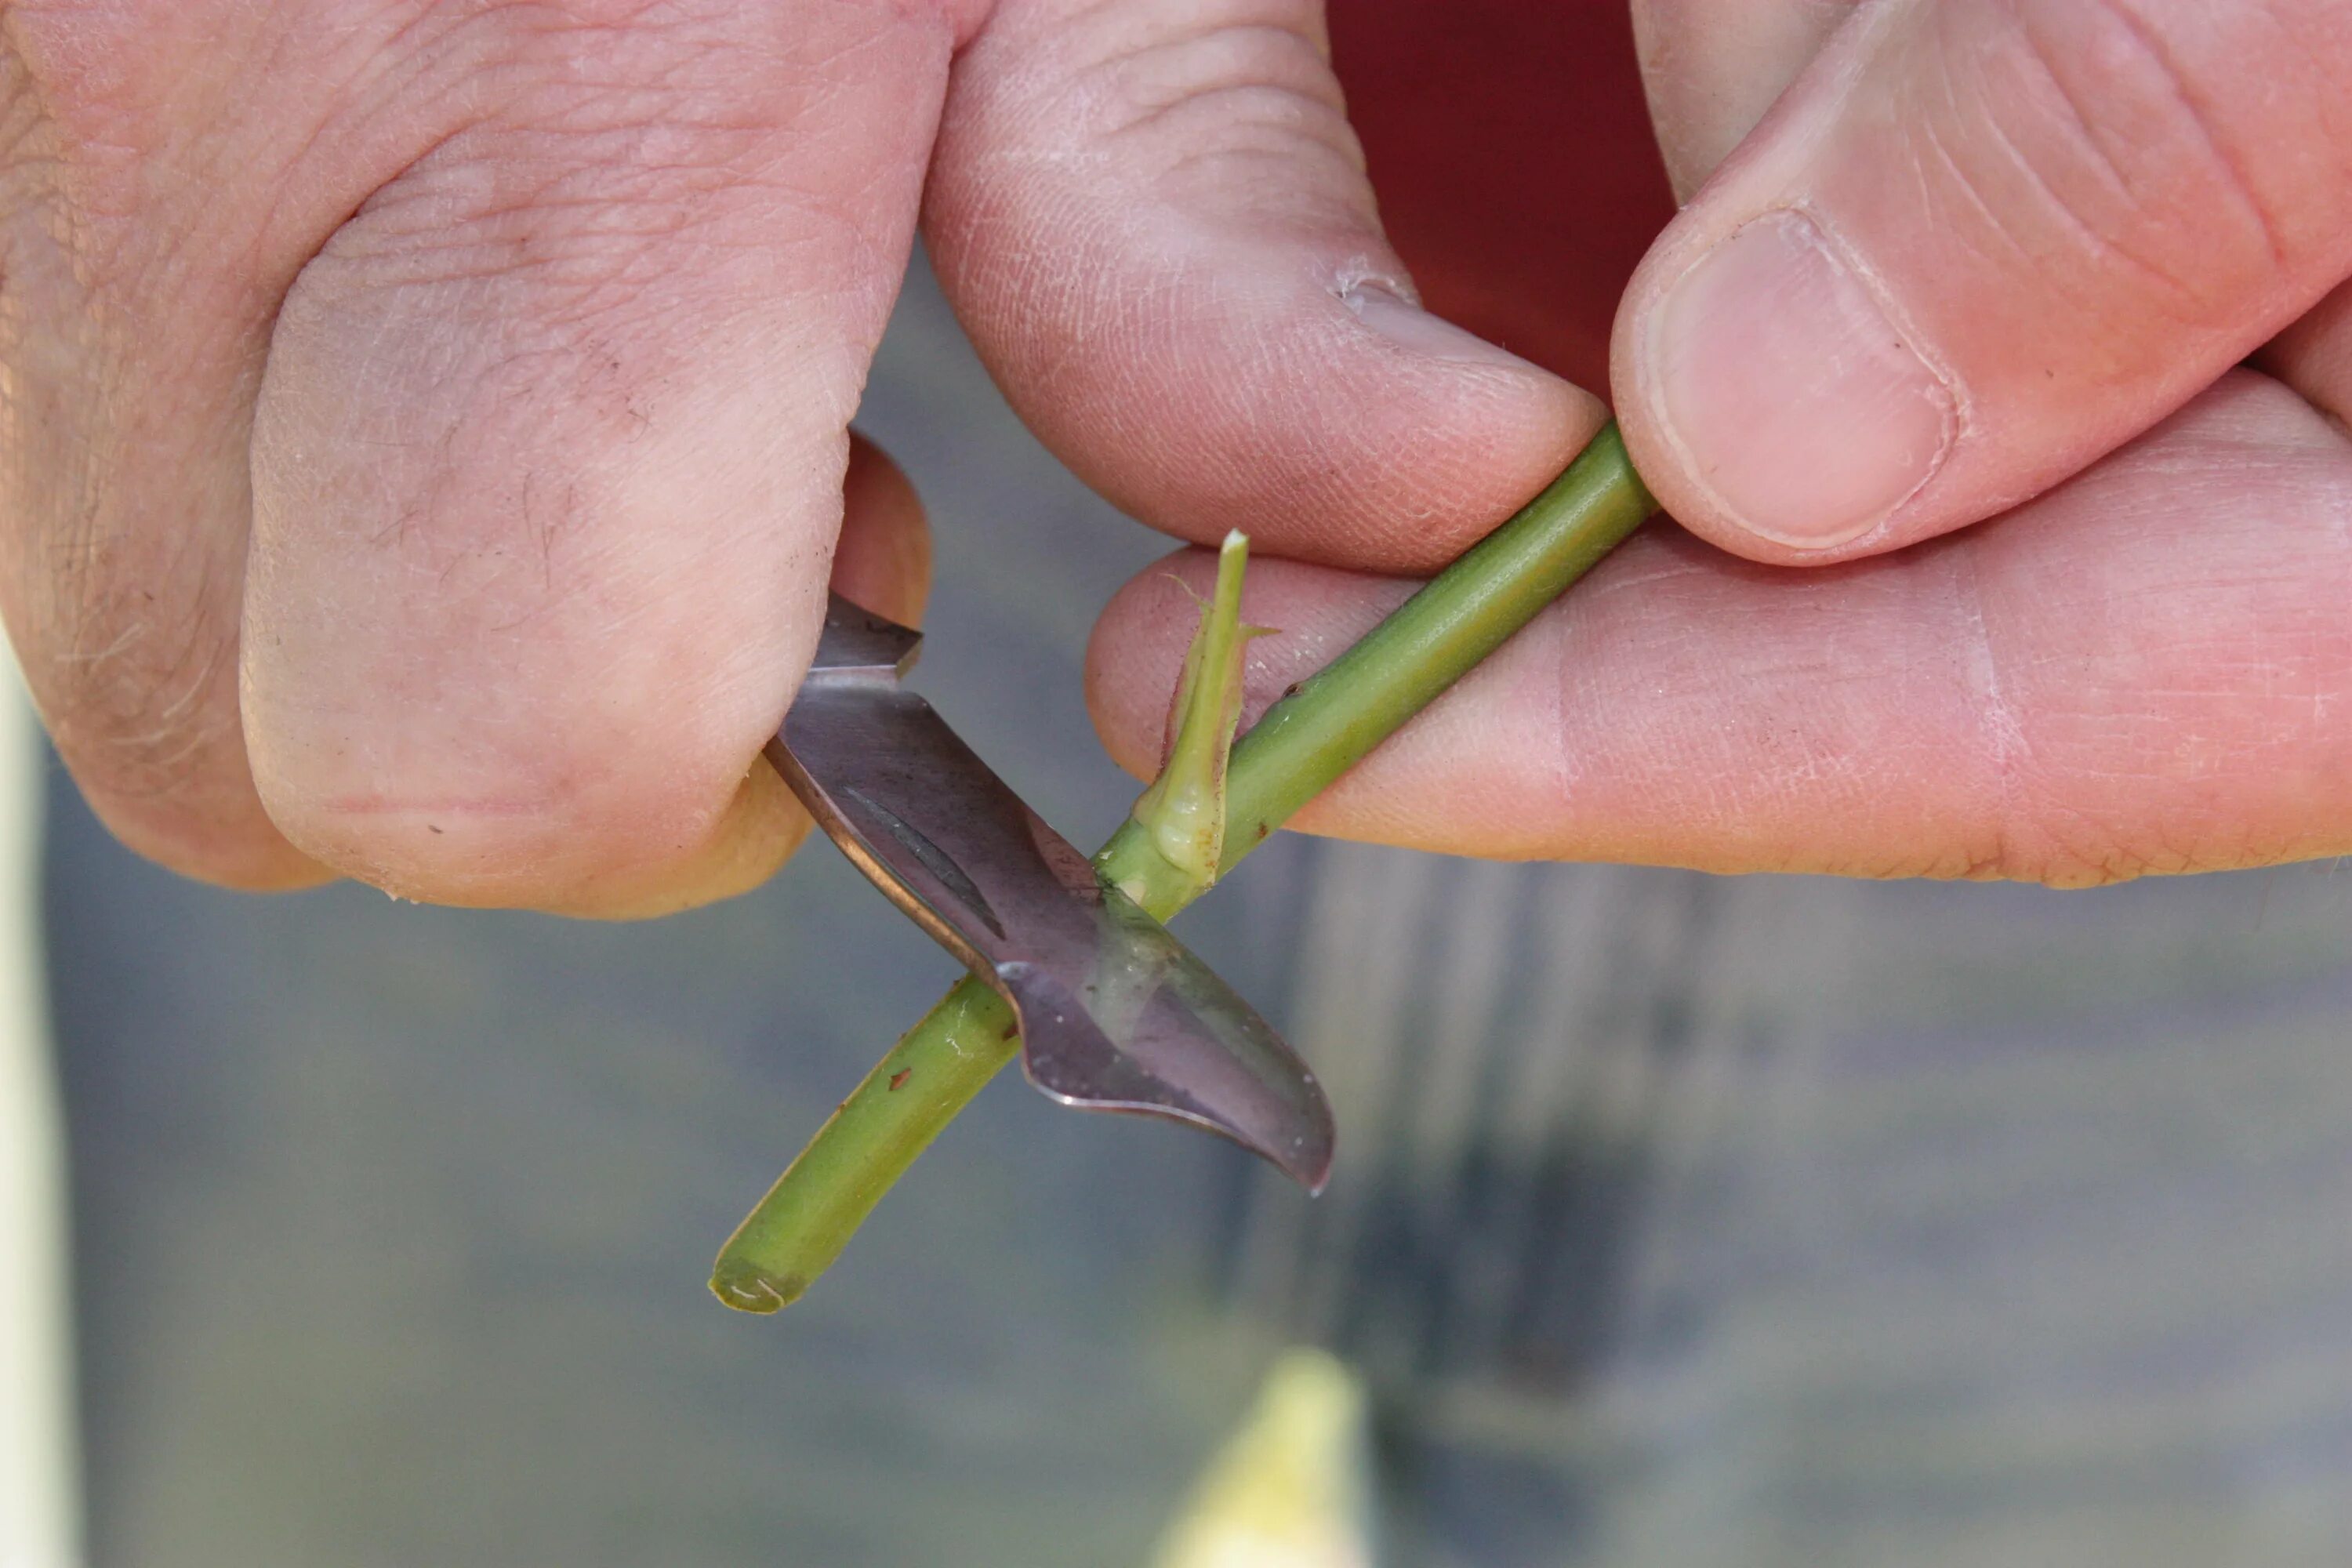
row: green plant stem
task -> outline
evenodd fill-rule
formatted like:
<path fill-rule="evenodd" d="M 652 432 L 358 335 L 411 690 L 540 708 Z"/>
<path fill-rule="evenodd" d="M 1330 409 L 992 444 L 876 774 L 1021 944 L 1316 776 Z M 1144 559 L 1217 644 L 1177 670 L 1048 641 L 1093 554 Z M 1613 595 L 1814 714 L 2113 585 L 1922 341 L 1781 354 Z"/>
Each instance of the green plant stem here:
<path fill-rule="evenodd" d="M 1226 776 L 1226 832 L 1219 871 L 1228 870 L 1288 817 L 1504 642 L 1633 531 L 1656 509 L 1610 425 L 1555 482 L 1324 668 L 1286 695 L 1234 746 Z M 1011 1007 L 980 979 L 967 976 L 890 1052 L 826 1123 L 720 1250 L 711 1289 L 729 1307 L 768 1313 L 791 1303 L 831 1264 L 874 1205 L 961 1108 L 1019 1051 Z M 1130 818 L 1095 858 L 1098 874 L 1164 921 L 1199 890 L 1152 847 L 1148 830 Z"/>
<path fill-rule="evenodd" d="M 982 982 L 967 975 L 897 1044 L 831 1116 L 721 1249 L 709 1285 L 728 1307 L 754 1313 L 774 1312 L 793 1302 L 834 1260 L 877 1202 L 944 1126 L 1019 1052 L 1011 1005 Z"/>
<path fill-rule="evenodd" d="M 1234 530 L 1223 541 L 1212 599 L 1202 605 L 1200 627 L 1187 653 L 1176 699 L 1177 731 L 1160 773 L 1131 807 L 1130 823 L 1147 835 L 1160 859 L 1185 884 L 1184 902 L 1213 884 L 1223 866 L 1227 773 L 1243 694 L 1243 654 L 1245 642 L 1262 630 L 1241 625 L 1239 611 L 1248 552 L 1247 536 Z"/>

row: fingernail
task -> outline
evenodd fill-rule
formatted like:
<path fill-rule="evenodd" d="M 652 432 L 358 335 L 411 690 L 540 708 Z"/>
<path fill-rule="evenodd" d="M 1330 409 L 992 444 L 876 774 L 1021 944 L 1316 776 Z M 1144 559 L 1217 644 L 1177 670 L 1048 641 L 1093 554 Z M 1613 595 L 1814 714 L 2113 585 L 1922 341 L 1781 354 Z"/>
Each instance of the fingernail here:
<path fill-rule="evenodd" d="M 1818 550 L 1846 542 L 1874 530 L 1932 476 L 1949 450 L 1957 422 L 1953 390 L 1912 346 L 1821 230 L 1799 212 L 1781 211 L 1750 221 L 1717 245 L 1675 283 L 1655 311 L 1647 345 L 1654 405 L 1694 470 L 1732 517 L 1756 533 L 1794 548 Z"/>
<path fill-rule="evenodd" d="M 1458 363 L 1486 365 L 1534 374 L 1545 374 L 1529 362 L 1373 284 L 1359 283 L 1339 293 L 1342 302 L 1369 331 L 1419 356 Z"/>

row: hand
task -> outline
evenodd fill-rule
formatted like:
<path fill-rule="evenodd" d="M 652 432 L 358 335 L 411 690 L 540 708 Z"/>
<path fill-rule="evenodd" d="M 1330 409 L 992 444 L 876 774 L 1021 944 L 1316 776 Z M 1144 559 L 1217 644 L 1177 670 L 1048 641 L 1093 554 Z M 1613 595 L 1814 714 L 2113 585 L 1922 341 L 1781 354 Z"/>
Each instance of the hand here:
<path fill-rule="evenodd" d="M 1130 510 L 1194 539 L 1246 518 L 1272 548 L 1344 560 L 1370 542 L 1482 531 L 1567 461 L 1603 417 L 1595 398 L 1421 311 L 1381 229 L 1323 50 L 1318 7 L 1294 0 L 0 0 L 0 605 L 45 721 L 96 810 L 131 845 L 183 871 L 243 888 L 296 887 L 342 872 L 413 899 L 617 914 L 656 913 L 749 887 L 778 864 L 805 825 L 760 757 L 812 648 L 828 575 L 877 609 L 912 618 L 926 573 L 919 510 L 886 462 L 845 433 L 915 234 L 919 201 L 942 278 L 1011 397 L 1080 472 Z"/>
<path fill-rule="evenodd" d="M 1688 203 L 1646 255 L 1614 318 L 1612 387 L 1635 463 L 1685 532 L 1654 527 L 1309 812 L 1298 826 L 1461 852 L 1857 874 L 2009 877 L 2069 885 L 2352 852 L 2352 9 L 2323 0 L 2216 6 L 2179 0 L 1645 0 L 1633 8 L 1659 145 Z M 1326 551 L 1324 565 L 1262 565 L 1245 614 L 1293 635 L 1255 644 L 1261 700 L 1372 621 L 1430 559 L 1369 528 Z M 1186 616 L 1174 591 L 1149 574 L 1123 592 L 1097 633 L 1091 694 L 1106 740 L 1131 765 L 1151 758 Z M 1415 233 L 1458 233 L 1444 259 L 1502 264 L 1486 293 L 1423 268 L 1433 302 L 1478 300 L 1486 331 L 1507 331 L 1543 276 L 1507 237 L 1444 205 L 1449 190 L 1382 182 L 1386 206 L 1409 260 Z M 1602 126 L 1537 134 L 1559 160 L 1517 210 L 1574 215 L 1607 243 L 1615 204 L 1591 200 L 1584 171 L 1616 155 Z M 1524 52 L 1494 61 L 1523 79 L 1452 96 L 1480 107 L 1480 133 L 1514 148 L 1528 132 L 1496 117 L 1581 99 L 1573 75 L 1538 95 Z M 1399 79 L 1356 100 L 1376 174 L 1391 140 L 1444 136 Z M 1457 36 L 1508 39 L 1497 0 L 1468 0 Z"/>

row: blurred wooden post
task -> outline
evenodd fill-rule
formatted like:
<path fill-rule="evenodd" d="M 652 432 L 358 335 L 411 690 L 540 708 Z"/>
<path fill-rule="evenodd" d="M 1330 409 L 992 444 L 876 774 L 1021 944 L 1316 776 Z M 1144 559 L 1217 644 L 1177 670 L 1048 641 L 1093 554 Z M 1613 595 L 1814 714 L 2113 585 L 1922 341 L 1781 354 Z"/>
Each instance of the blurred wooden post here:
<path fill-rule="evenodd" d="M 12 661 L 0 662 L 0 1568 L 75 1568 L 79 1560 L 71 1400 L 74 1384 L 67 1280 L 68 1244 L 64 1142 L 49 1035 L 39 917 L 42 751 L 34 720 Z"/>

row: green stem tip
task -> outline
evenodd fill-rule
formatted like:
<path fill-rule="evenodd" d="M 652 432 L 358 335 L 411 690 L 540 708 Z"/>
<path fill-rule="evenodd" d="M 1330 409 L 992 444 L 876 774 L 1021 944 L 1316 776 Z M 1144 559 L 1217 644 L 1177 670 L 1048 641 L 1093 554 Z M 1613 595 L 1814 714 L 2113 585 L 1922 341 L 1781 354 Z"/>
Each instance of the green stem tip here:
<path fill-rule="evenodd" d="M 1175 700 L 1176 732 L 1160 774 L 1136 801 L 1129 817 L 1182 889 L 1185 902 L 1213 885 L 1219 874 L 1225 837 L 1227 771 L 1242 701 L 1244 648 L 1249 637 L 1263 631 L 1240 623 L 1240 604 L 1248 552 L 1247 536 L 1233 530 L 1222 543 L 1213 595 L 1201 607 L 1200 626 L 1186 655 Z M 1143 902 L 1144 880 L 1130 878 L 1126 884 L 1099 866 L 1105 879 Z"/>
<path fill-rule="evenodd" d="M 1358 761 L 1523 626 L 1656 510 L 1612 424 L 1605 427 L 1559 479 L 1324 668 L 1292 689 L 1234 745 L 1223 773 L 1223 849 L 1213 871 L 1220 876 Z M 720 1250 L 709 1285 L 721 1302 L 742 1310 L 771 1313 L 795 1300 L 835 1259 L 877 1203 L 944 1126 L 1019 1050 L 1012 1008 L 982 981 L 967 976 L 899 1042 L 824 1126 Z M 1098 874 L 1163 921 L 1209 885 L 1162 854 L 1155 825 L 1130 818 L 1094 859 Z M 1237 610 L 1240 564 L 1234 562 L 1232 591 Z"/>

